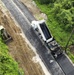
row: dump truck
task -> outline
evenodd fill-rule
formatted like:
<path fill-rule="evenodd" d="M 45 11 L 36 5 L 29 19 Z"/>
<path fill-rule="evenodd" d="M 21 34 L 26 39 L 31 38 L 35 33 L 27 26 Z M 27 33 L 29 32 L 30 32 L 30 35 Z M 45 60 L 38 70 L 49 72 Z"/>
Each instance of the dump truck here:
<path fill-rule="evenodd" d="M 39 39 L 43 40 L 43 41 L 48 48 L 51 52 L 52 55 L 56 58 L 60 56 L 61 56 L 61 55 L 63 52 L 59 44 L 56 42 L 48 28 L 45 22 L 45 20 L 35 21 L 36 20 L 32 21 L 31 26 L 35 33 L 36 31 L 37 35 L 37 36 L 42 37 Z"/>

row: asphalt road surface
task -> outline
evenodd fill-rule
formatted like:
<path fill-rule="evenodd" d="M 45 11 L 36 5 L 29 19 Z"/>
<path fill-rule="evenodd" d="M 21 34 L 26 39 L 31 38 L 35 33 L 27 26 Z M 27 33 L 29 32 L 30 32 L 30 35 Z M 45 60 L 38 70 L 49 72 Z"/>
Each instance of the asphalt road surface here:
<path fill-rule="evenodd" d="M 55 61 L 51 54 L 51 53 L 48 52 L 47 48 L 43 45 L 41 41 L 36 34 L 35 34 L 30 25 L 30 23 L 33 19 L 34 20 L 36 19 L 34 18 L 26 7 L 26 6 L 21 3 L 21 2 L 17 0 L 12 0 L 14 1 L 10 0 L 2 0 L 2 1 L 8 9 L 12 15 L 18 23 L 22 29 L 27 38 L 32 45 L 33 46 L 36 48 L 37 52 L 46 66 L 49 71 L 52 75 L 74 75 L 74 68 L 67 58 L 66 57 L 64 54 L 61 58 L 60 58 Z M 50 63 L 51 60 L 54 60 L 54 62 Z"/>
<path fill-rule="evenodd" d="M 74 75 L 74 67 L 66 56 L 63 54 L 60 58 L 56 59 L 56 60 L 62 69 L 65 74 L 68 75 Z"/>
<path fill-rule="evenodd" d="M 35 16 L 32 16 L 32 14 L 22 2 L 19 1 L 21 0 L 12 0 L 15 2 L 13 3 L 17 3 L 16 4 L 21 10 L 24 14 L 25 16 L 26 14 L 26 16 L 30 23 L 32 20 L 37 20 L 33 17 Z"/>

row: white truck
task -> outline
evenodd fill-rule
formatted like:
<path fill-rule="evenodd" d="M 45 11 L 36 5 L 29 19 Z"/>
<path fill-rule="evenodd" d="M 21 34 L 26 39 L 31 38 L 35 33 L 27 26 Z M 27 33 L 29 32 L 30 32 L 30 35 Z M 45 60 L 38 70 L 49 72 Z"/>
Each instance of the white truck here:
<path fill-rule="evenodd" d="M 59 44 L 58 46 L 58 44 L 53 37 L 50 32 L 45 22 L 45 20 L 42 20 L 38 21 L 32 21 L 31 25 L 34 31 L 38 33 L 38 36 L 42 37 L 41 38 L 41 40 L 43 40 L 48 48 L 51 50 L 51 54 L 56 58 L 62 54 L 62 50 L 60 46 Z"/>

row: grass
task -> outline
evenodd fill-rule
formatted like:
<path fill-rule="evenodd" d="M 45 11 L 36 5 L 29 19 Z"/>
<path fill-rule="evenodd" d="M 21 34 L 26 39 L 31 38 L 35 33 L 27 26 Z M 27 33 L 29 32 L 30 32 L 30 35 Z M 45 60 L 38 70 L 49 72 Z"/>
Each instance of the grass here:
<path fill-rule="evenodd" d="M 68 55 L 69 57 L 72 61 L 74 64 L 74 55 L 69 51 L 68 50 Z"/>

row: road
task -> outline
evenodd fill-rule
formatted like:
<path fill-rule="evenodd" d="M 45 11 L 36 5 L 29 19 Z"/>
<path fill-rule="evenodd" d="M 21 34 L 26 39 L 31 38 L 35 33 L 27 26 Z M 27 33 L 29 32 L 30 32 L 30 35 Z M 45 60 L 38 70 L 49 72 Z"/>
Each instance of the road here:
<path fill-rule="evenodd" d="M 68 62 L 70 61 L 68 61 L 68 59 L 64 56 L 65 57 L 65 61 L 66 59 L 67 61 L 64 65 L 63 63 L 65 62 L 63 60 L 64 58 L 61 58 L 61 60 L 59 59 L 57 59 L 57 63 L 49 52 L 48 54 L 48 52 L 47 48 L 43 45 L 41 41 L 31 28 L 30 23 L 33 19 L 34 20 L 36 19 L 34 18 L 26 7 L 27 6 L 25 6 L 17 0 L 12 0 L 14 1 L 10 0 L 2 0 L 2 1 L 8 9 L 12 15 L 18 23 L 22 29 L 27 38 L 32 45 L 32 46 L 36 48 L 37 52 L 46 66 L 49 71 L 49 73 L 50 71 L 52 75 L 73 75 L 74 73 L 74 68 L 71 68 L 70 72 L 69 70 L 67 70 L 66 66 L 64 67 L 62 67 L 63 66 Z M 50 60 L 54 60 L 54 62 L 52 63 L 50 63 Z M 69 65 L 70 65 L 69 68 L 71 66 L 73 65 L 71 65 L 70 64 L 70 62 Z M 61 62 L 62 60 L 63 62 L 62 64 Z M 59 67 L 61 66 L 61 68 Z"/>
<path fill-rule="evenodd" d="M 30 23 L 32 20 L 37 20 L 33 17 L 35 16 L 32 16 L 32 14 L 22 2 L 19 1 L 21 0 L 12 0 L 15 2 L 13 3 L 17 3 L 16 4 L 21 10 L 24 14 L 25 16 L 26 14 L 26 16 Z M 29 14 L 29 15 L 28 16 L 28 14 Z"/>
<path fill-rule="evenodd" d="M 74 75 L 74 67 L 70 61 L 65 55 L 65 53 L 63 56 L 58 59 L 56 59 L 56 60 L 62 69 L 65 74 L 68 75 Z"/>

